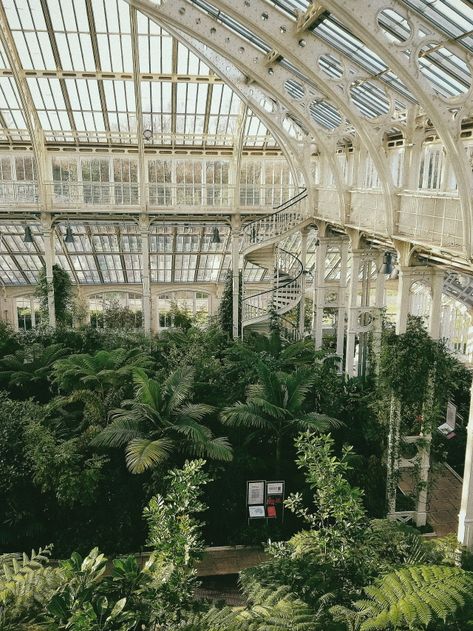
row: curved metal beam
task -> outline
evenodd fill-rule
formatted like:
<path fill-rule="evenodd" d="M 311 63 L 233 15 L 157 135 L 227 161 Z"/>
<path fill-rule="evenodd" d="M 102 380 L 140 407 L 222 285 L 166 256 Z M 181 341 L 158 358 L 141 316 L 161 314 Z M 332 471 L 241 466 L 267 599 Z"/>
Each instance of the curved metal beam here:
<path fill-rule="evenodd" d="M 283 86 L 289 80 L 294 80 L 294 74 L 279 66 L 275 66 L 272 73 L 268 73 L 268 69 L 260 49 L 216 22 L 212 18 L 191 5 L 187 5 L 184 14 L 180 14 L 176 4 L 156 5 L 149 0 L 124 0 L 152 19 L 162 24 L 165 29 L 175 28 L 198 40 L 222 56 L 220 63 L 229 68 L 229 64 L 225 65 L 227 59 L 246 75 L 246 81 L 256 80 L 259 88 L 251 84 L 249 90 L 252 99 L 248 106 L 252 107 L 255 94 L 262 88 L 283 106 L 275 112 L 268 112 L 273 120 L 282 127 L 286 113 L 293 114 L 297 120 L 301 118 L 300 101 L 286 93 Z M 339 220 L 342 225 L 345 221 L 345 210 L 346 204 L 344 179 L 335 156 L 336 141 L 332 138 L 328 138 L 314 123 L 312 119 L 304 116 L 304 124 L 317 143 L 328 162 L 334 174 L 339 206 Z M 247 53 L 242 56 L 241 49 Z M 307 86 L 308 90 L 313 88 Z"/>
<path fill-rule="evenodd" d="M 393 201 L 395 192 L 390 168 L 387 161 L 379 150 L 381 142 L 380 134 L 362 118 L 359 112 L 349 98 L 349 89 L 353 80 L 362 78 L 347 71 L 342 81 L 330 81 L 325 73 L 318 66 L 316 61 L 321 55 L 334 51 L 314 37 L 305 36 L 297 31 L 297 24 L 287 16 L 268 4 L 265 0 L 252 0 L 248 3 L 243 0 L 212 0 L 212 4 L 258 37 L 271 47 L 275 60 L 281 56 L 293 65 L 326 96 L 328 100 L 333 102 L 356 130 L 362 143 L 369 154 L 378 172 L 384 193 L 384 201 L 388 219 L 388 231 L 391 236 L 394 231 L 394 212 Z M 306 98 L 302 100 L 305 107 L 306 114 L 310 116 L 311 99 Z M 392 126 L 392 121 L 390 116 L 388 120 L 381 121 L 385 126 L 387 122 Z M 193 0 L 185 0 L 187 5 Z"/>
<path fill-rule="evenodd" d="M 462 211 L 465 255 L 470 259 L 472 255 L 473 176 L 460 137 L 462 115 L 470 112 L 472 88 L 462 97 L 449 100 L 441 97 L 423 75 L 417 62 L 418 56 L 427 43 L 444 43 L 445 34 L 430 35 L 434 30 L 432 24 L 425 21 L 419 15 L 407 10 L 395 0 L 372 0 L 364 5 L 361 19 L 358 5 L 350 0 L 323 0 L 324 7 L 330 11 L 360 39 L 364 42 L 369 42 L 369 46 L 400 78 L 416 98 L 432 121 L 449 157 L 453 169 L 456 176 Z M 397 45 L 388 42 L 378 24 L 378 16 L 384 9 L 390 9 L 405 17 L 411 25 L 411 36 L 408 40 Z M 463 49 L 450 42 L 445 45 L 457 54 L 467 65 L 473 75 L 471 60 Z"/>
<path fill-rule="evenodd" d="M 45 140 L 44 132 L 41 125 L 29 88 L 26 77 L 5 11 L 3 3 L 0 2 L 0 41 L 4 48 L 17 89 L 20 101 L 23 109 L 23 113 L 31 141 L 36 164 L 36 171 L 39 195 L 42 211 L 47 210 L 50 206 L 48 194 L 45 184 L 48 178 L 46 172 L 47 166 Z"/>

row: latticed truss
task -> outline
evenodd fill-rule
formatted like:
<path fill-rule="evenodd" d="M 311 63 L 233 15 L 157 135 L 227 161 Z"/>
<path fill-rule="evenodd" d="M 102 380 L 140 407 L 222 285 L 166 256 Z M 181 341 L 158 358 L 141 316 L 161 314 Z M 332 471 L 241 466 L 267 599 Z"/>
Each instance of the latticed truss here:
<path fill-rule="evenodd" d="M 0 276 L 4 284 L 32 283 L 43 262 L 52 229 L 55 257 L 77 283 L 141 283 L 143 237 L 146 233 L 151 282 L 221 282 L 230 264 L 230 225 L 235 215 L 244 221 L 268 212 L 305 186 L 308 190 L 310 214 L 342 231 L 356 229 L 388 247 L 403 242 L 432 258 L 470 269 L 472 234 L 473 101 L 472 96 L 473 8 L 467 0 L 374 0 L 361 8 L 350 0 L 237 0 L 165 0 L 160 3 L 144 0 L 5 0 L 0 5 Z M 210 242 L 214 225 L 223 236 L 219 244 Z M 30 227 L 34 241 L 24 242 L 24 227 Z M 64 241 L 68 227 L 76 237 L 72 243 Z M 247 273 L 257 281 L 259 272 L 249 266 Z M 179 245 L 186 234 L 192 246 Z"/>

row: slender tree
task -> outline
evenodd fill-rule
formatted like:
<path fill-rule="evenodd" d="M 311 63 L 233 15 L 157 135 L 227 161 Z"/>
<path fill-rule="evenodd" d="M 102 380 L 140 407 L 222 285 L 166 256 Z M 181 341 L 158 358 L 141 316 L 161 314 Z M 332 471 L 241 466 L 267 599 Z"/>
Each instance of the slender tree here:
<path fill-rule="evenodd" d="M 72 311 L 73 303 L 73 294 L 72 283 L 68 273 L 56 264 L 53 267 L 53 277 L 54 297 L 56 322 L 63 325 L 70 323 L 70 315 Z M 46 271 L 44 267 L 39 271 L 36 295 L 40 298 L 41 310 L 47 314 L 48 306 L 48 282 L 46 276 Z"/>

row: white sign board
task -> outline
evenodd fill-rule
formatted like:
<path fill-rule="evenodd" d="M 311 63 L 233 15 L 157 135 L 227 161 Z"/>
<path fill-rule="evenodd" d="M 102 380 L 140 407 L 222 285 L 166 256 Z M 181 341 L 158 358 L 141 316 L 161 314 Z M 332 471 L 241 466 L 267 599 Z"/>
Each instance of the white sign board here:
<path fill-rule="evenodd" d="M 283 495 L 284 490 L 284 486 L 283 482 L 268 482 L 267 485 L 267 495 Z"/>
<path fill-rule="evenodd" d="M 262 504 L 257 506 L 249 506 L 249 517 L 252 518 L 264 518 L 265 516 L 265 508 Z"/>
<path fill-rule="evenodd" d="M 457 409 L 455 405 L 453 403 L 449 402 L 448 401 L 447 408 L 446 421 L 447 425 L 451 428 L 452 432 L 455 428 L 456 422 L 456 413 Z"/>
<path fill-rule="evenodd" d="M 248 482 L 248 495 L 247 502 L 249 506 L 254 505 L 259 505 L 264 504 L 264 488 L 265 484 L 264 481 L 255 481 L 253 482 Z"/>

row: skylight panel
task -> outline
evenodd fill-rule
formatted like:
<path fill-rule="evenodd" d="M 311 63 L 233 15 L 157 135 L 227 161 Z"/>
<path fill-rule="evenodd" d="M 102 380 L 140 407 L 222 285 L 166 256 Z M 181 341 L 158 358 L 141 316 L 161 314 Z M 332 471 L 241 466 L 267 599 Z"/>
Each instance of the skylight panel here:
<path fill-rule="evenodd" d="M 190 282 L 194 280 L 197 260 L 197 255 L 193 254 L 176 254 L 175 257 L 174 282 Z"/>
<path fill-rule="evenodd" d="M 473 13 L 473 8 L 470 2 L 459 0 L 437 0 L 433 3 L 432 0 L 401 0 L 404 4 L 421 14 L 433 25 L 451 37 L 456 39 L 457 43 L 467 49 L 473 51 Z M 465 38 L 461 36 L 468 34 Z"/>
<path fill-rule="evenodd" d="M 172 278 L 172 255 L 166 254 L 161 254 L 157 255 L 150 255 L 150 274 L 152 282 L 171 282 Z"/>
<path fill-rule="evenodd" d="M 106 100 L 108 118 L 110 123 L 111 131 L 132 132 L 136 131 L 136 114 L 134 88 L 134 84 L 130 81 L 104 80 L 103 83 Z"/>
<path fill-rule="evenodd" d="M 14 79 L 10 77 L 0 77 L 0 111 L 8 128 L 12 130 L 18 130 L 19 134 L 13 134 L 14 139 L 29 139 L 29 134 L 26 128 L 26 123 L 24 118 L 16 85 Z"/>
<path fill-rule="evenodd" d="M 210 70 L 206 64 L 202 61 L 192 52 L 182 44 L 178 42 L 177 57 L 177 70 L 178 74 L 187 75 L 206 75 L 210 74 Z"/>
<path fill-rule="evenodd" d="M 0 254 L 0 278 L 3 283 L 8 285 L 23 284 L 27 284 L 27 280 L 25 278 L 20 272 L 14 263 L 9 255 Z"/>
<path fill-rule="evenodd" d="M 94 59 L 86 7 L 84 0 L 48 0 L 49 12 L 62 68 L 67 71 L 94 71 L 96 67 Z"/>
<path fill-rule="evenodd" d="M 140 72 L 145 73 L 171 74 L 173 66 L 173 38 L 154 22 L 139 13 L 138 14 L 138 37 Z"/>
<path fill-rule="evenodd" d="M 204 282 L 217 282 L 222 262 L 222 255 L 213 254 L 209 255 L 201 255 L 199 263 L 199 267 L 197 271 L 197 280 Z"/>

